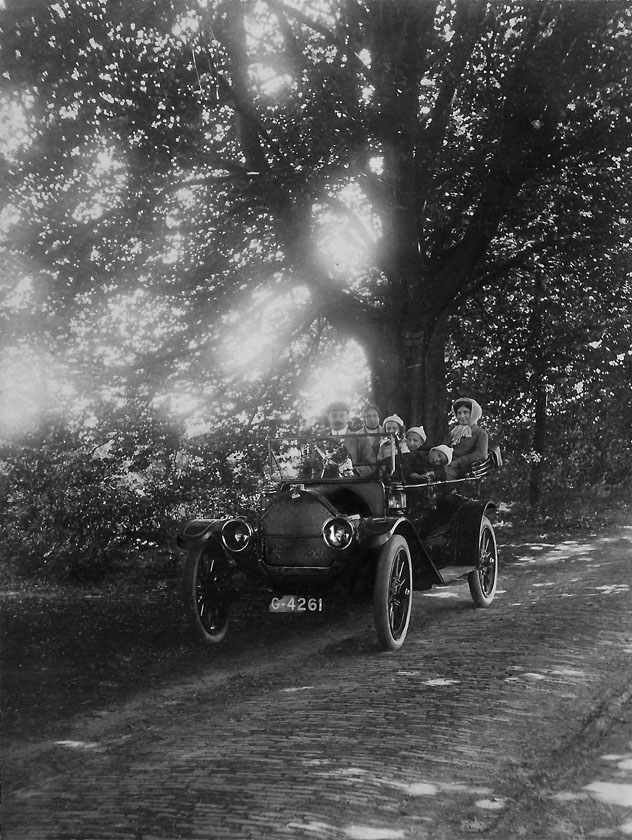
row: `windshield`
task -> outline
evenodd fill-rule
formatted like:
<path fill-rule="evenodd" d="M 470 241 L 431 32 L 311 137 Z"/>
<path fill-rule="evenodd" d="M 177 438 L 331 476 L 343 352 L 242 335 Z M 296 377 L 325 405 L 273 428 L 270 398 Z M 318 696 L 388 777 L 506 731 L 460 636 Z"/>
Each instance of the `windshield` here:
<path fill-rule="evenodd" d="M 322 479 L 374 478 L 388 475 L 392 472 L 390 437 L 383 434 L 358 434 L 350 433 L 343 436 L 318 436 L 268 439 L 268 460 L 266 472 L 267 477 L 275 481 Z"/>

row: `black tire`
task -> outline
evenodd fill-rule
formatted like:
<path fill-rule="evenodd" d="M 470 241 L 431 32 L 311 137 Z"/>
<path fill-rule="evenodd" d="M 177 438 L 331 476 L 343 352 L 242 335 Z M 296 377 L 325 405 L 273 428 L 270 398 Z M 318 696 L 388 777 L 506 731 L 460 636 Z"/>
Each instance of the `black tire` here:
<path fill-rule="evenodd" d="M 482 516 L 480 525 L 478 545 L 477 569 L 468 575 L 468 583 L 472 599 L 477 607 L 488 607 L 493 601 L 496 591 L 498 579 L 498 557 L 496 540 L 493 526 L 487 516 Z"/>
<path fill-rule="evenodd" d="M 405 639 L 410 620 L 412 601 L 412 564 L 408 544 L 402 536 L 393 535 L 383 547 L 377 562 L 373 596 L 374 621 L 380 646 L 385 650 L 393 651 L 401 648 Z"/>
<path fill-rule="evenodd" d="M 229 624 L 232 593 L 229 575 L 230 570 L 228 560 L 219 548 L 208 543 L 201 547 L 190 552 L 185 562 L 182 584 L 182 595 L 185 614 L 189 628 L 197 641 L 211 646 L 224 640 Z"/>

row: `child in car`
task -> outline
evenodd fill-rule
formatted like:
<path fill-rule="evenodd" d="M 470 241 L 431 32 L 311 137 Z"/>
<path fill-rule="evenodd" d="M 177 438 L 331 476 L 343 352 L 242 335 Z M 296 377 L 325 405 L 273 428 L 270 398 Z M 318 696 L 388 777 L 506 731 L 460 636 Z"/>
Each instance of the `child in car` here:
<path fill-rule="evenodd" d="M 428 454 L 428 460 L 432 469 L 429 472 L 430 480 L 444 481 L 448 478 L 446 468 L 451 464 L 453 456 L 453 450 L 448 446 L 443 444 L 431 448 Z"/>
<path fill-rule="evenodd" d="M 395 457 L 397 458 L 402 453 L 409 451 L 404 435 L 405 425 L 403 421 L 398 415 L 394 414 L 387 417 L 383 422 L 384 432 L 387 436 L 380 444 L 377 455 L 378 475 L 386 475 L 391 472 L 393 461 L 393 447 L 391 442 L 394 438 L 395 446 Z"/>
<path fill-rule="evenodd" d="M 401 467 L 404 480 L 406 483 L 420 481 L 421 475 L 428 470 L 427 452 L 422 451 L 422 447 L 426 440 L 426 433 L 422 426 L 415 426 L 408 429 L 406 433 L 406 442 L 409 452 L 402 452 L 400 456 Z"/>

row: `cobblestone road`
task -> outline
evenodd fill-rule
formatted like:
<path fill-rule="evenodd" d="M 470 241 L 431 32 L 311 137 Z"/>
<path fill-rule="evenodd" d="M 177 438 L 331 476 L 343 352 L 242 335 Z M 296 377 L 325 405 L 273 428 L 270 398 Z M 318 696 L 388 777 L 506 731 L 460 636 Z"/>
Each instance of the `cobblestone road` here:
<path fill-rule="evenodd" d="M 257 664 L 220 678 L 213 670 L 196 682 L 151 695 L 119 714 L 80 723 L 64 739 L 43 746 L 39 775 L 5 799 L 4 836 L 8 840 L 75 840 L 195 838 L 234 840 L 269 838 L 459 839 L 473 836 L 541 839 L 632 836 L 632 743 L 612 744 L 611 724 L 624 718 L 629 708 L 632 655 L 631 528 L 621 528 L 607 538 L 507 550 L 497 600 L 489 610 L 474 610 L 466 584 L 416 595 L 410 632 L 401 652 L 379 653 L 369 609 L 339 622 L 332 616 L 326 642 L 293 640 L 287 652 L 280 645 Z M 276 616 L 293 628 L 310 617 Z M 262 649 L 253 637 L 253 654 Z"/>

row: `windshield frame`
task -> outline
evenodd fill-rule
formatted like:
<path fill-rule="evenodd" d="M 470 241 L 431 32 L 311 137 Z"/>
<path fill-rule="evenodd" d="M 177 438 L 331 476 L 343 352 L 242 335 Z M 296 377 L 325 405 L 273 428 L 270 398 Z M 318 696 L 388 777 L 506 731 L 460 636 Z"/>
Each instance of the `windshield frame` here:
<path fill-rule="evenodd" d="M 378 433 L 369 433 L 353 431 L 340 436 L 329 433 L 269 436 L 266 440 L 268 451 L 265 469 L 266 479 L 275 483 L 300 482 L 316 483 L 326 482 L 381 480 L 386 476 L 381 477 L 377 475 L 365 476 L 357 474 L 356 467 L 366 467 L 377 473 L 377 446 L 372 460 L 354 463 L 350 457 L 343 459 L 339 446 L 345 446 L 345 441 L 350 439 L 371 438 L 382 443 L 391 440 L 392 464 L 388 474 L 393 475 L 395 470 L 396 436 L 392 434 Z M 278 450 L 286 443 L 286 451 L 292 460 L 283 462 L 283 454 Z M 330 461 L 331 475 L 326 475 L 323 466 L 326 461 Z M 337 454 L 340 459 L 339 466 L 345 470 L 335 474 L 336 459 Z M 354 471 L 350 473 L 349 464 Z"/>

